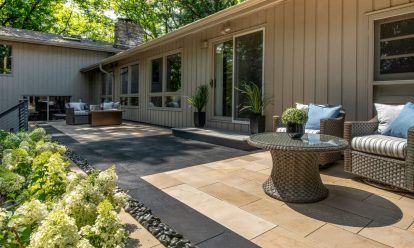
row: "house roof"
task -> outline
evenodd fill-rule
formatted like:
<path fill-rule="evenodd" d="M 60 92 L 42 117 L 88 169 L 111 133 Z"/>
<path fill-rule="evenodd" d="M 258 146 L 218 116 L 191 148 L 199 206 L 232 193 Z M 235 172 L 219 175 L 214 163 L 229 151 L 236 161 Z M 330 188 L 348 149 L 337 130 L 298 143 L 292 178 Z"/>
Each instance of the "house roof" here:
<path fill-rule="evenodd" d="M 135 54 L 180 38 L 186 35 L 206 29 L 218 24 L 223 23 L 228 20 L 249 14 L 271 6 L 285 2 L 287 0 L 246 0 L 246 1 L 196 21 L 148 42 L 122 52 L 102 60 L 100 62 L 81 69 L 82 72 L 90 71 L 100 67 L 98 66 L 109 64 L 129 57 Z"/>
<path fill-rule="evenodd" d="M 114 47 L 112 43 L 96 40 L 86 38 L 74 37 L 70 36 L 66 37 L 62 35 L 35 31 L 15 28 L 5 27 L 0 27 L 0 40 L 13 41 L 18 42 L 38 44 L 72 48 L 109 52 L 118 52 L 123 51 L 119 49 Z"/>

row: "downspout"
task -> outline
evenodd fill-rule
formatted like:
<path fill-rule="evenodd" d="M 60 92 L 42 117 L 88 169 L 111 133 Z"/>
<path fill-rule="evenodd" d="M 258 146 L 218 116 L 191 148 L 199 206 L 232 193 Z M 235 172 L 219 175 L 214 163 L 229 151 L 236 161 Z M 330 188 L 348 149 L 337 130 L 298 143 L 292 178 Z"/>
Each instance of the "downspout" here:
<path fill-rule="evenodd" d="M 103 69 L 102 65 L 100 62 L 99 67 L 100 71 L 106 74 L 108 78 L 110 75 L 110 73 Z"/>

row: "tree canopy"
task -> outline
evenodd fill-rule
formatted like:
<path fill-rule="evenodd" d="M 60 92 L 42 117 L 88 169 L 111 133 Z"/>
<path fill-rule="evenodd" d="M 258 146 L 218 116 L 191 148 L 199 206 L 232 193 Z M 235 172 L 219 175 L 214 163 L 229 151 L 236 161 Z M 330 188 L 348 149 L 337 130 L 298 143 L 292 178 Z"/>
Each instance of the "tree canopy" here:
<path fill-rule="evenodd" d="M 113 41 L 114 37 L 114 31 L 115 17 L 127 18 L 141 25 L 145 31 L 145 39 L 149 40 L 160 36 L 175 29 L 239 3 L 244 0 L 0 0 L 0 25 L 5 26 L 60 34 L 73 35 L 108 41 Z"/>

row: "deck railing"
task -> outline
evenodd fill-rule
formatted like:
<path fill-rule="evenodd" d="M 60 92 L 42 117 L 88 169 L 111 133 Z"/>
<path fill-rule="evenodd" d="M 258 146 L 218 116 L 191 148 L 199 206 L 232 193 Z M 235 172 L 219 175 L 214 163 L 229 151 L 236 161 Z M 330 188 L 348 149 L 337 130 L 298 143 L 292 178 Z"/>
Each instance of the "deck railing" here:
<path fill-rule="evenodd" d="M 29 116 L 28 108 L 28 104 L 27 100 L 21 100 L 18 104 L 1 113 L 0 114 L 0 130 L 4 130 L 12 132 L 16 132 L 20 130 L 27 130 L 28 128 L 28 114 Z"/>

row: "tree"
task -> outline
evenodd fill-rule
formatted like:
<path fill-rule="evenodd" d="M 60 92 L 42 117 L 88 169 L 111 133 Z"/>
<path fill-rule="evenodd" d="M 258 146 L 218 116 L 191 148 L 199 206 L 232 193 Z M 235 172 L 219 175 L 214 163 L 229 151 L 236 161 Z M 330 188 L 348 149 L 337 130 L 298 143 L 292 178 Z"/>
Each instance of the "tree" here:
<path fill-rule="evenodd" d="M 114 9 L 117 15 L 130 19 L 139 24 L 145 29 L 145 39 L 148 40 L 153 39 L 187 24 L 188 24 L 224 9 L 230 7 L 243 1 L 244 0 L 160 0 L 156 1 L 138 0 L 119 0 L 113 2 Z"/>
<path fill-rule="evenodd" d="M 61 34 L 77 35 L 102 40 L 113 41 L 114 35 L 114 27 L 115 21 L 108 16 L 108 12 L 114 11 L 117 16 L 127 18 L 139 24 L 144 28 L 145 34 L 144 38 L 147 40 L 153 39 L 180 27 L 239 3 L 244 0 L 0 0 L 0 26 L 19 28 Z"/>
<path fill-rule="evenodd" d="M 109 0 L 0 0 L 0 25 L 3 26 L 47 32 L 70 35 L 76 35 L 103 40 L 113 41 L 113 31 L 114 21 L 104 14 L 110 9 L 111 3 Z"/>

